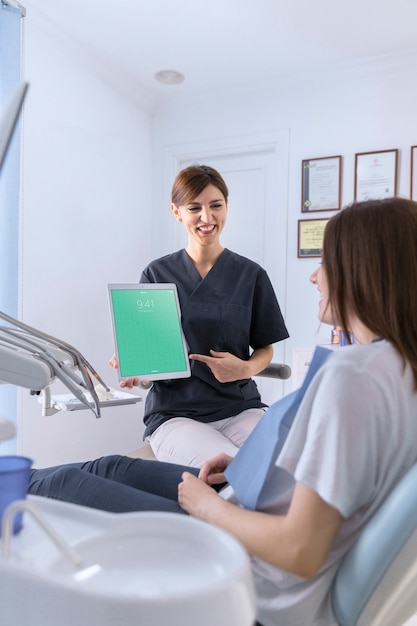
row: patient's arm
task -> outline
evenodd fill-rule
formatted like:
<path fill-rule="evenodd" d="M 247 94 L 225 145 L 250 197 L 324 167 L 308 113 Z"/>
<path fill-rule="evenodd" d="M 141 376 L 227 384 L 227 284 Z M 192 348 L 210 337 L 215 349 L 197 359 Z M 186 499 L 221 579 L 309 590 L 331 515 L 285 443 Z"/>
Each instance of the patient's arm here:
<path fill-rule="evenodd" d="M 301 483 L 297 483 L 288 513 L 284 516 L 274 515 L 245 509 L 224 500 L 210 487 L 186 471 L 183 475 L 183 481 L 179 486 L 179 504 L 191 515 L 216 525 L 230 532 L 241 542 L 250 554 L 285 570 L 306 578 L 313 577 L 325 562 L 334 539 L 343 521 L 341 514 L 334 508 L 325 502 L 317 493 Z"/>

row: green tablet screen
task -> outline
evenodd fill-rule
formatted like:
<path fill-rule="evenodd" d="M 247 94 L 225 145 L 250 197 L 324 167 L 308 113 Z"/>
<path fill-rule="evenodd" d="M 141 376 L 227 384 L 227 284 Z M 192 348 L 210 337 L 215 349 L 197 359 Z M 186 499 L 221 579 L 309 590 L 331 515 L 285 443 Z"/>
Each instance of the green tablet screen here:
<path fill-rule="evenodd" d="M 181 325 L 181 317 L 176 284 L 142 284 L 140 285 L 109 285 L 110 301 L 116 352 L 119 363 L 119 377 L 139 376 L 143 380 L 156 380 L 189 377 L 190 370 L 186 344 Z"/>

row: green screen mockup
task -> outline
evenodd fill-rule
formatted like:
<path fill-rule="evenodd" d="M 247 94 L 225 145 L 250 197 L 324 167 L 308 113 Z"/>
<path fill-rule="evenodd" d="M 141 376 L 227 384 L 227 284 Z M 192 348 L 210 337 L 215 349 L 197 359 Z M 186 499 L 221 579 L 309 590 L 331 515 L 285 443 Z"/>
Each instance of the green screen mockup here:
<path fill-rule="evenodd" d="M 157 286 L 158 285 L 120 286 L 109 285 L 110 296 L 117 357 L 119 362 L 119 378 L 138 376 L 143 379 L 153 380 L 186 377 L 190 376 L 189 363 L 184 336 L 182 330 L 178 298 L 175 285 Z"/>

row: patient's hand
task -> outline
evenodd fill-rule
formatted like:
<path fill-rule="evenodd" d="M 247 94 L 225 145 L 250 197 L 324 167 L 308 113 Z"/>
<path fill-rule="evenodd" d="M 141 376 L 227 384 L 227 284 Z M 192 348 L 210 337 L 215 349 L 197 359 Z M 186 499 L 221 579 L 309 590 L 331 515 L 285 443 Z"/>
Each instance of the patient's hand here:
<path fill-rule="evenodd" d="M 188 358 L 205 363 L 210 369 L 217 380 L 222 383 L 232 382 L 244 379 L 251 377 L 248 371 L 248 361 L 243 360 L 228 352 L 221 352 L 210 350 L 210 356 L 198 354 L 190 354 Z"/>
<path fill-rule="evenodd" d="M 226 482 L 224 471 L 233 459 L 234 458 L 224 453 L 221 453 L 204 463 L 200 470 L 198 478 L 209 485 L 214 485 Z"/>
<path fill-rule="evenodd" d="M 182 475 L 182 481 L 178 486 L 178 501 L 181 507 L 188 513 L 193 516 L 204 520 L 208 520 L 208 516 L 216 507 L 216 501 L 224 502 L 214 490 L 194 475 L 185 471 Z"/>

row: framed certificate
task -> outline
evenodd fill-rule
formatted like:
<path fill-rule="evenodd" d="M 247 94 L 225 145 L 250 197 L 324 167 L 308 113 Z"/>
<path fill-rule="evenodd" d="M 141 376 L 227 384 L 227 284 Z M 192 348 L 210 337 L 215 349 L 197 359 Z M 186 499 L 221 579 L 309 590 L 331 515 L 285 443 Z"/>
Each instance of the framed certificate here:
<path fill-rule="evenodd" d="M 307 159 L 302 161 L 302 212 L 326 211 L 337 210 L 341 209 L 341 180 L 342 156 L 333 156 L 313 159 Z"/>
<path fill-rule="evenodd" d="M 298 258 L 311 258 L 320 257 L 322 248 L 324 231 L 329 218 L 319 218 L 321 219 L 303 220 L 298 220 Z"/>
<path fill-rule="evenodd" d="M 410 159 L 411 164 L 410 185 L 410 199 L 417 201 L 417 146 L 412 146 L 411 149 L 411 161 Z"/>
<path fill-rule="evenodd" d="M 374 152 L 358 153 L 355 154 L 355 193 L 354 197 L 355 201 L 364 201 L 370 199 L 378 199 L 395 196 L 397 191 L 398 149 L 387 150 Z"/>

